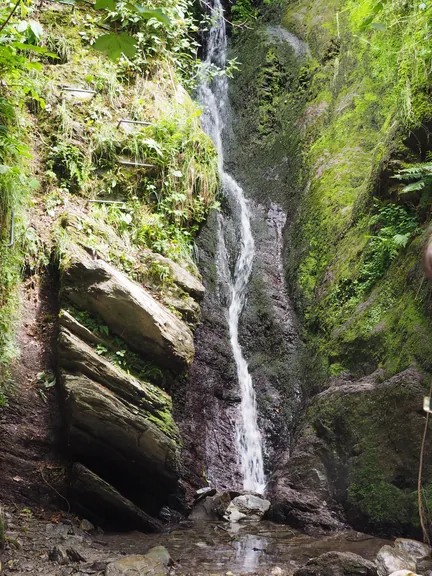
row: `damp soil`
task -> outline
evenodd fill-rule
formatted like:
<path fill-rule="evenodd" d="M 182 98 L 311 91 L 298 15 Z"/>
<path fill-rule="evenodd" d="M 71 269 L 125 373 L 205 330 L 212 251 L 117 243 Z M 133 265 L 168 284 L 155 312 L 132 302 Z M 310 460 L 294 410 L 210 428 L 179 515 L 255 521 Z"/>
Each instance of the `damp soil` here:
<path fill-rule="evenodd" d="M 42 276 L 34 275 L 26 278 L 22 285 L 16 345 L 18 356 L 11 366 L 6 385 L 8 404 L 0 409 L 0 499 L 2 503 L 31 506 L 41 515 L 67 506 L 65 499 L 58 493 L 62 490 L 65 462 L 61 455 L 62 442 L 59 404 L 54 383 L 55 366 L 54 359 L 58 288 L 56 278 L 47 273 Z"/>

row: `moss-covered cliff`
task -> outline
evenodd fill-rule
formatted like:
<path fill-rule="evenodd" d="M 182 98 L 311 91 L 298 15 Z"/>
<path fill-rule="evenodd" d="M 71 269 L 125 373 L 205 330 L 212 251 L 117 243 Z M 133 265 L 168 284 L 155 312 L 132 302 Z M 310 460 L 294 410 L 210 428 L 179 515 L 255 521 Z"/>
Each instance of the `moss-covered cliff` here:
<path fill-rule="evenodd" d="M 61 401 L 66 459 L 60 467 L 64 477 L 69 461 L 77 460 L 91 470 L 76 465 L 71 476 L 72 496 L 85 514 L 108 524 L 124 515 L 125 525 L 157 530 L 162 524 L 155 518 L 169 499 L 173 509 L 183 507 L 181 441 L 173 413 L 177 406 L 171 395 L 181 396 L 181 381 L 195 354 L 192 330 L 198 322 L 204 289 L 193 257 L 194 237 L 218 195 L 217 154 L 209 137 L 201 130 L 200 111 L 185 87 L 193 88 L 196 69 L 193 9 L 189 2 L 166 2 L 156 5 L 152 13 L 122 2 L 93 6 L 80 2 L 17 3 L 17 10 L 2 8 L 0 63 L 2 82 L 0 89 L 0 236 L 0 403 L 4 405 L 6 425 L 31 407 L 32 423 L 38 429 L 49 428 L 47 402 L 55 406 L 54 383 Z M 7 497 L 16 470 L 10 450 L 33 433 L 11 426 L 10 447 L 2 457 L 2 485 Z M 54 278 L 47 298 L 61 313 L 45 318 L 38 307 L 39 287 L 47 277 Z M 110 33 L 110 58 L 95 49 L 106 32 Z M 34 324 L 30 345 L 25 346 L 19 332 Z M 34 476 L 38 458 L 32 454 L 34 461 L 22 474 Z M 49 348 L 54 361 L 45 359 L 44 350 Z M 33 481 L 26 481 L 30 494 Z M 25 460 L 25 448 L 18 463 Z"/>
<path fill-rule="evenodd" d="M 429 5 L 410 2 L 294 1 L 254 6 L 243 2 L 243 15 L 249 14 L 252 29 L 235 31 L 231 49 L 243 64 L 232 85 L 232 102 L 236 114 L 237 146 L 242 149 L 232 155 L 253 195 L 264 201 L 279 201 L 289 213 L 285 234 L 286 279 L 303 322 L 302 387 L 305 401 L 328 386 L 327 378 L 343 374 L 349 383 L 381 369 L 373 379 L 383 382 L 411 366 L 430 375 L 432 354 L 431 291 L 422 269 L 422 251 L 430 231 L 430 189 L 404 191 L 405 184 L 395 177 L 405 167 L 428 160 L 430 151 L 430 67 L 432 55 L 428 38 L 431 14 Z M 356 397 L 333 394 L 316 400 L 306 417 L 314 426 L 300 429 L 325 441 L 341 467 L 330 470 L 332 460 L 326 455 L 325 462 L 335 502 L 342 502 L 351 522 L 362 528 L 404 531 L 418 524 L 415 499 L 416 471 L 408 472 L 417 466 L 422 425 L 421 409 L 424 387 L 418 374 L 410 373 L 415 400 L 407 420 L 406 453 L 394 443 L 392 428 L 381 414 L 382 406 L 398 406 L 403 402 L 398 385 L 386 385 L 374 397 L 361 395 L 361 384 Z M 287 462 L 284 475 L 293 479 L 292 487 L 299 483 Z M 395 409 L 390 421 L 399 420 Z M 321 416 L 331 410 L 331 419 Z M 413 461 L 405 458 L 411 449 Z M 309 452 L 311 467 L 315 461 Z"/>

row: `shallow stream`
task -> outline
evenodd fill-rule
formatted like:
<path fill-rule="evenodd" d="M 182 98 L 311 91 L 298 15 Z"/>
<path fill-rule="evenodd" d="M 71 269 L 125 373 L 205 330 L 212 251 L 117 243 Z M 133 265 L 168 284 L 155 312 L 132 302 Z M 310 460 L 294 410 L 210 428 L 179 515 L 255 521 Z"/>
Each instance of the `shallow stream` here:
<path fill-rule="evenodd" d="M 374 560 L 379 549 L 389 541 L 352 531 L 341 532 L 327 536 L 309 536 L 293 530 L 286 526 L 263 521 L 241 524 L 232 524 L 217 522 L 195 522 L 185 521 L 168 534 L 145 535 L 137 532 L 128 534 L 127 538 L 121 535 L 105 535 L 99 539 L 108 543 L 110 550 L 128 554 L 142 554 L 154 545 L 163 545 L 168 549 L 175 564 L 175 575 L 190 574 L 196 576 L 203 575 L 225 575 L 231 571 L 234 575 L 259 574 L 290 575 L 299 567 L 312 558 L 329 551 L 352 552 L 360 555 L 369 560 Z"/>

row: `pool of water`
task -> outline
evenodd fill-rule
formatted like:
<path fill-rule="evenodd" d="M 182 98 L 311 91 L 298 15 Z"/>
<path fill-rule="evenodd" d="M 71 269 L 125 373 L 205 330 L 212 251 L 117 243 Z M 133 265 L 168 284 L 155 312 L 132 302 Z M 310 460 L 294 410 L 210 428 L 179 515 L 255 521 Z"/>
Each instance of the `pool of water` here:
<path fill-rule="evenodd" d="M 374 560 L 379 548 L 389 541 L 352 531 L 340 532 L 325 536 L 308 536 L 293 530 L 286 526 L 265 522 L 238 524 L 232 524 L 217 522 L 192 522 L 186 521 L 167 534 L 148 535 L 132 532 L 126 539 L 124 535 L 107 534 L 102 537 L 109 545 L 111 550 L 126 554 L 144 554 L 151 546 L 162 545 L 168 549 L 175 564 L 175 575 L 192 575 L 196 576 L 225 575 L 228 571 L 235 575 L 270 574 L 289 576 L 300 566 L 306 563 L 309 559 L 329 551 L 351 552 L 356 553 L 370 560 Z"/>

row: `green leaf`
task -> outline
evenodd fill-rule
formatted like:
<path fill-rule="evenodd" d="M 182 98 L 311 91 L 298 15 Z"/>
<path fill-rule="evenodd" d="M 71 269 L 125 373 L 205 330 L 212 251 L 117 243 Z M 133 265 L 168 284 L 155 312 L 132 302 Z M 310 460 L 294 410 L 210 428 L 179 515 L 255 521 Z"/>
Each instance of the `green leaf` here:
<path fill-rule="evenodd" d="M 38 62 L 33 62 L 27 61 L 25 64 L 25 68 L 28 70 L 32 70 L 41 71 L 43 68 L 42 64 Z"/>
<path fill-rule="evenodd" d="M 382 31 L 384 31 L 386 28 L 384 24 L 376 22 L 373 22 L 371 25 L 372 28 L 375 29 Z"/>
<path fill-rule="evenodd" d="M 395 234 L 392 239 L 396 247 L 405 247 L 407 244 L 409 240 L 410 236 L 410 234 Z"/>
<path fill-rule="evenodd" d="M 406 193 L 408 192 L 421 190 L 425 187 L 425 183 L 423 180 L 419 180 L 421 181 L 414 182 L 406 186 L 402 189 L 401 193 Z"/>
<path fill-rule="evenodd" d="M 28 27 L 28 22 L 24 20 L 21 20 L 21 21 L 17 23 L 16 28 L 17 31 L 21 33 L 25 31 Z"/>
<path fill-rule="evenodd" d="M 40 23 L 34 20 L 30 20 L 29 22 L 29 26 L 33 33 L 36 38 L 36 39 L 40 39 L 43 35 L 44 31 L 43 32 L 43 28 Z"/>
<path fill-rule="evenodd" d="M 122 33 L 118 34 L 112 33 L 101 36 L 97 39 L 93 46 L 97 50 L 105 53 L 110 59 L 114 61 L 118 60 L 123 53 L 129 59 L 134 57 L 136 53 L 136 43 L 135 39 L 123 31 Z"/>
<path fill-rule="evenodd" d="M 152 9 L 146 8 L 138 4 L 134 5 L 136 10 L 141 16 L 142 18 L 147 19 L 154 18 L 166 25 L 172 24 L 169 18 L 162 10 L 158 9 Z"/>
<path fill-rule="evenodd" d="M 14 42 L 10 44 L 10 45 L 15 48 L 22 50 L 27 50 L 41 54 L 45 54 L 48 50 L 44 47 L 29 44 L 25 44 L 20 42 Z"/>
<path fill-rule="evenodd" d="M 101 9 L 107 9 L 111 11 L 115 11 L 115 4 L 114 0 L 96 0 L 96 3 L 94 4 L 94 8 L 98 10 Z"/>

